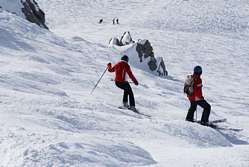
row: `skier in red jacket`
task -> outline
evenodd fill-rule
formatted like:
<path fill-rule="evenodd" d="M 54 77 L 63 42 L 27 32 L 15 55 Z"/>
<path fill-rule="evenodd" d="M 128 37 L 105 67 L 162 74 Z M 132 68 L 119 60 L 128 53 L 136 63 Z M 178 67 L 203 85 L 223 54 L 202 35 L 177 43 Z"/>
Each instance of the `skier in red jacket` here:
<path fill-rule="evenodd" d="M 135 84 L 136 85 L 138 85 L 138 82 L 132 72 L 128 63 L 129 59 L 128 56 L 124 55 L 119 62 L 112 67 L 112 64 L 110 63 L 107 64 L 109 73 L 110 72 L 115 72 L 115 83 L 117 87 L 124 90 L 123 99 L 123 106 L 130 109 L 134 111 L 136 111 L 135 105 L 135 101 L 133 92 L 131 87 L 128 81 L 126 81 L 126 73 L 130 77 Z M 128 104 L 128 95 L 129 97 L 130 107 Z"/>
<path fill-rule="evenodd" d="M 209 117 L 211 108 L 210 104 L 205 100 L 202 94 L 202 81 L 200 77 L 202 73 L 202 69 L 200 66 L 196 66 L 194 69 L 194 72 L 192 76 L 194 82 L 193 87 L 193 93 L 189 95 L 188 96 L 188 97 L 190 101 L 190 107 L 188 111 L 188 113 L 185 120 L 193 122 L 194 121 L 193 116 L 194 118 L 194 112 L 196 111 L 197 105 L 201 106 L 204 110 L 202 115 L 201 122 L 202 125 L 206 125 L 208 122 Z"/>

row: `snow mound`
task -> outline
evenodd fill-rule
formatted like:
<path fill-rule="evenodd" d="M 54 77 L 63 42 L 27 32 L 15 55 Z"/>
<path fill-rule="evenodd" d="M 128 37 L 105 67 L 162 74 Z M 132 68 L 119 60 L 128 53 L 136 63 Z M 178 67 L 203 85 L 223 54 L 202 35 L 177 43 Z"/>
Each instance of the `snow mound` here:
<path fill-rule="evenodd" d="M 175 122 L 166 123 L 162 129 L 167 133 L 176 137 L 178 137 L 188 142 L 188 143 L 196 145 L 200 147 L 213 147 L 220 146 L 224 147 L 231 146 L 233 145 L 223 136 L 217 131 L 209 127 L 202 126 L 197 124 L 180 121 L 173 121 Z"/>
<path fill-rule="evenodd" d="M 115 166 L 123 167 L 132 166 L 141 166 L 154 164 L 156 162 L 152 158 L 147 152 L 140 148 L 132 144 L 126 143 L 121 143 L 113 144 L 109 140 L 109 143 L 105 141 L 104 144 L 99 144 L 104 142 L 102 141 L 98 143 L 90 142 L 92 143 L 83 142 L 81 143 L 63 142 L 52 144 L 38 150 L 34 149 L 29 149 L 24 152 L 24 162 L 22 166 L 71 166 L 79 166 L 80 164 L 84 164 L 84 166 L 98 167 Z"/>

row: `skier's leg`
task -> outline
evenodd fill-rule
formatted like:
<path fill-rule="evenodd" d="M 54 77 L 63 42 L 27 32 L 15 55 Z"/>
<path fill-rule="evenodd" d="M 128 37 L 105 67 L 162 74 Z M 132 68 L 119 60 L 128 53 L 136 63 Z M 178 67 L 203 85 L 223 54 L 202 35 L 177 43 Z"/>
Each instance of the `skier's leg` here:
<path fill-rule="evenodd" d="M 131 88 L 131 86 L 128 92 L 129 96 L 130 106 L 133 107 L 131 106 L 135 107 L 135 100 L 133 92 Z"/>
<path fill-rule="evenodd" d="M 135 108 L 135 102 L 133 93 L 129 83 L 127 82 L 117 82 L 116 80 L 115 84 L 116 82 L 116 86 L 123 90 L 124 90 L 123 99 L 123 103 L 124 105 L 127 104 L 128 100 L 128 94 L 129 96 L 130 106 L 134 106 Z"/>
<path fill-rule="evenodd" d="M 135 101 L 133 92 L 131 87 L 129 83 L 127 82 L 125 82 L 124 85 L 124 89 L 127 94 L 128 95 L 129 95 L 130 108 L 131 107 L 135 107 Z"/>
<path fill-rule="evenodd" d="M 208 104 L 206 100 L 200 100 L 199 102 L 198 100 L 198 105 L 199 105 L 203 108 L 203 112 L 201 120 L 202 123 L 207 123 L 209 121 L 209 117 L 211 109 L 211 107 L 209 103 Z"/>
<path fill-rule="evenodd" d="M 191 101 L 190 103 L 190 107 L 187 114 L 186 119 L 186 121 L 190 121 L 193 122 L 194 120 L 194 112 L 195 112 L 197 107 L 197 103 L 195 101 Z"/>
<path fill-rule="evenodd" d="M 126 90 L 125 82 L 120 82 L 116 81 L 115 83 L 117 87 L 123 90 L 124 90 L 123 97 L 123 104 L 124 106 L 128 106 L 128 94 Z"/>
<path fill-rule="evenodd" d="M 124 104 L 129 105 L 127 104 L 128 102 L 128 93 L 125 89 L 124 91 L 123 98 L 123 104 L 126 105 Z"/>

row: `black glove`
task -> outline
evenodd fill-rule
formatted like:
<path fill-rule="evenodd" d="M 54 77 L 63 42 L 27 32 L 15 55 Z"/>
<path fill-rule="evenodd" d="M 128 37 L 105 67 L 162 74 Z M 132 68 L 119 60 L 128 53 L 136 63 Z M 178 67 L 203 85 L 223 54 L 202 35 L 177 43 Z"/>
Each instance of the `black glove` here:
<path fill-rule="evenodd" d="M 136 85 L 138 85 L 138 81 L 135 80 L 134 83 Z"/>

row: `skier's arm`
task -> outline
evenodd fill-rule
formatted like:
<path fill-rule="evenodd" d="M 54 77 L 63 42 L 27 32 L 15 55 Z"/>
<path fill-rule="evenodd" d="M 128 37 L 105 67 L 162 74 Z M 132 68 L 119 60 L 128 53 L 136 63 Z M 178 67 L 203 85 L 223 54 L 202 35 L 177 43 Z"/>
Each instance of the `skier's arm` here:
<path fill-rule="evenodd" d="M 127 65 L 127 67 L 125 69 L 127 73 L 132 80 L 135 84 L 136 85 L 138 85 L 138 81 L 137 80 L 133 74 L 131 70 L 129 65 Z"/>
<path fill-rule="evenodd" d="M 108 63 L 107 66 L 109 72 L 114 72 L 115 70 L 115 66 L 113 66 L 113 68 L 111 63 Z"/>

